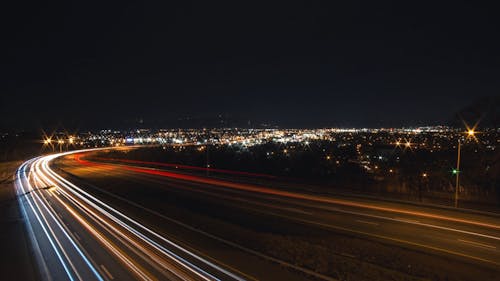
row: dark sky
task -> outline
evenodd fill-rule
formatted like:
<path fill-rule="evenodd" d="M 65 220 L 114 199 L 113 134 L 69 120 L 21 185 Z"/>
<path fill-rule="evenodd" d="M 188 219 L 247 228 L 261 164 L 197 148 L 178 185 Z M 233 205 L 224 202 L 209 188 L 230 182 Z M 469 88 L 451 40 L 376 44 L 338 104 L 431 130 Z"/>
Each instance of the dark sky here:
<path fill-rule="evenodd" d="M 93 128 L 129 125 L 141 118 L 147 121 L 176 127 L 175 119 L 188 117 L 205 118 L 222 114 L 238 119 L 272 123 L 287 127 L 358 126 L 392 126 L 445 123 L 459 109 L 484 96 L 498 96 L 500 85 L 500 43 L 498 15 L 495 8 L 457 1 L 438 6 L 436 2 L 396 1 L 391 4 L 378 1 L 277 2 L 237 1 L 215 4 L 211 1 L 159 1 L 155 4 L 139 1 L 135 4 L 77 1 L 49 2 L 50 3 L 13 1 L 17 3 L 1 6 L 2 41 L 0 126 L 5 129 L 24 128 L 30 129 L 60 124 L 66 127 Z"/>

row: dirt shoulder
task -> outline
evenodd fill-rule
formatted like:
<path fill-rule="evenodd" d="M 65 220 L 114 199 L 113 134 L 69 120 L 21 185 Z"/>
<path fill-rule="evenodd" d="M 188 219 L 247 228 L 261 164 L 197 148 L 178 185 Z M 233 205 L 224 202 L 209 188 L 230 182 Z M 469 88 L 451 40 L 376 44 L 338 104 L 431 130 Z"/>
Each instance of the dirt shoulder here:
<path fill-rule="evenodd" d="M 13 176 L 17 167 L 22 163 L 19 161 L 13 161 L 9 162 L 1 162 L 0 167 L 0 254 L 0 280 L 37 280 L 39 279 L 28 236 L 22 215 L 20 211 L 19 206 L 14 187 Z"/>

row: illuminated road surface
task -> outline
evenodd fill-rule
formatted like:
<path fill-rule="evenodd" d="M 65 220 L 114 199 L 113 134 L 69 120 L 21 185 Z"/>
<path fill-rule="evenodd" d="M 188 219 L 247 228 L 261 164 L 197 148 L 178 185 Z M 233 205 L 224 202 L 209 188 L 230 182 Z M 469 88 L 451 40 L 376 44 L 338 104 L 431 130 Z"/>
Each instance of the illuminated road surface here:
<path fill-rule="evenodd" d="M 87 189 L 83 190 L 54 172 L 48 164 L 56 155 L 34 159 L 23 164 L 18 172 L 17 186 L 19 193 L 30 193 L 20 197 L 37 239 L 40 250 L 47 274 L 57 279 L 62 276 L 72 280 L 135 279 L 205 280 L 282 279 L 262 272 L 270 269 L 256 262 L 238 262 L 253 256 L 288 269 L 328 280 L 329 278 L 279 260 L 241 245 L 234 239 L 230 241 L 183 223 L 126 197 L 133 188 L 144 190 L 174 190 L 202 200 L 209 200 L 227 209 L 242 210 L 270 218 L 278 218 L 308 227 L 374 240 L 413 251 L 423 252 L 453 260 L 468 266 L 483 268 L 489 272 L 500 272 L 500 216 L 469 212 L 461 212 L 450 209 L 435 208 L 358 198 L 338 198 L 302 193 L 267 187 L 142 166 L 138 163 L 105 163 L 91 162 L 81 158 L 81 154 L 76 154 L 73 159 L 63 162 L 64 169 L 78 176 Z M 115 209 L 86 192 L 89 188 L 114 204 L 134 208 L 138 213 L 144 211 L 171 224 L 173 229 L 177 227 L 187 229 L 183 237 L 202 249 L 206 245 L 200 242 L 209 239 L 220 243 L 211 248 L 228 247 L 222 252 L 231 252 L 229 259 L 214 249 L 210 256 L 201 255 L 190 247 L 182 247 Z M 84 178 L 93 178 L 93 184 L 84 184 Z M 124 184 L 131 186 L 126 190 Z"/>
<path fill-rule="evenodd" d="M 32 236 L 36 258 L 44 279 L 49 280 L 223 280 L 246 280 L 215 263 L 165 238 L 94 197 L 52 171 L 48 164 L 51 160 L 65 154 L 58 154 L 33 159 L 24 163 L 17 171 L 16 186 L 20 202 Z"/>

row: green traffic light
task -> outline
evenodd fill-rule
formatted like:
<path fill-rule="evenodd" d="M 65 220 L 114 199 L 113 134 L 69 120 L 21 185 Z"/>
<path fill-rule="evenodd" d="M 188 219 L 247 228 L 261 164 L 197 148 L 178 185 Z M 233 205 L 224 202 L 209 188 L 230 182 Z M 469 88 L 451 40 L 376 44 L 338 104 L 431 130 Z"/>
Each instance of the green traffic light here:
<path fill-rule="evenodd" d="M 452 172 L 455 176 L 458 172 L 458 170 L 454 169 L 453 168 Z"/>

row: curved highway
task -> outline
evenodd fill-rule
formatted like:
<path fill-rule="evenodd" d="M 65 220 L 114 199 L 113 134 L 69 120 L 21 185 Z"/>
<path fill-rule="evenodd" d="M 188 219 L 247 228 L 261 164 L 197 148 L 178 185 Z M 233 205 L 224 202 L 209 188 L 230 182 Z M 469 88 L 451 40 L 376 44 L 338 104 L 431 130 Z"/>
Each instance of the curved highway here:
<path fill-rule="evenodd" d="M 28 222 L 37 260 L 44 279 L 49 280 L 176 280 L 245 280 L 245 279 L 189 249 L 167 239 L 93 196 L 56 173 L 48 165 L 53 159 L 75 152 L 70 152 L 35 158 L 22 164 L 16 174 L 16 186 L 23 212 Z"/>
<path fill-rule="evenodd" d="M 23 211 L 27 218 L 39 266 L 46 280 L 301 280 L 309 278 L 331 280 L 338 277 L 290 260 L 271 252 L 273 246 L 261 247 L 251 240 L 261 230 L 273 237 L 301 237 L 335 242 L 338 236 L 348 237 L 341 241 L 361 241 L 374 249 L 382 249 L 379 254 L 372 250 L 373 258 L 365 257 L 362 249 L 344 247 L 332 254 L 366 266 L 383 267 L 397 275 L 428 278 L 434 271 L 437 277 L 462 278 L 466 280 L 494 280 L 500 272 L 500 219 L 498 215 L 436 207 L 415 205 L 357 197 L 335 197 L 306 192 L 292 191 L 266 183 L 260 184 L 207 176 L 191 171 L 164 167 L 159 163 L 125 161 L 114 159 L 108 161 L 86 158 L 91 149 L 39 157 L 26 162 L 18 169 L 16 184 Z M 388 257 L 384 250 L 388 247 L 397 248 L 403 262 L 412 263 L 403 269 L 398 265 L 398 257 Z M 390 265 L 383 264 L 381 260 L 390 261 Z"/>

